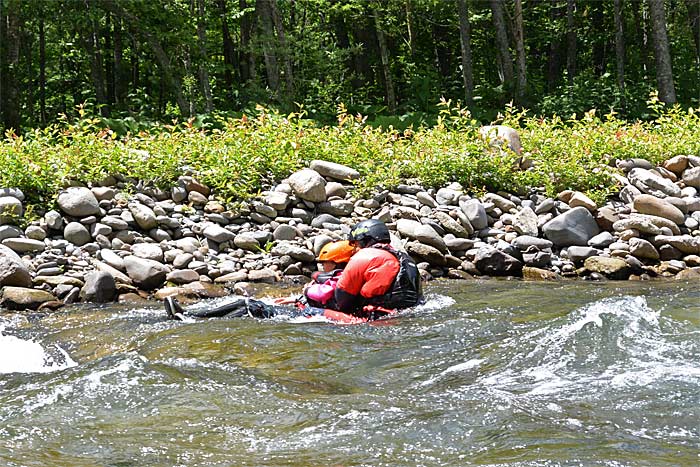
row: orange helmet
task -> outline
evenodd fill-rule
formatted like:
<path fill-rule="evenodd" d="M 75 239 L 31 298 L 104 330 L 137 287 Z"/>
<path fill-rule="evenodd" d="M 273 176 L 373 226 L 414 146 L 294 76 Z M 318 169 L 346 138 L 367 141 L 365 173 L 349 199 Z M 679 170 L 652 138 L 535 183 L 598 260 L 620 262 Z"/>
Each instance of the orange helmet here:
<path fill-rule="evenodd" d="M 318 257 L 318 261 L 331 261 L 337 263 L 347 263 L 355 252 L 354 247 L 350 246 L 349 241 L 344 240 L 342 241 L 336 241 L 326 244 L 322 249 Z"/>

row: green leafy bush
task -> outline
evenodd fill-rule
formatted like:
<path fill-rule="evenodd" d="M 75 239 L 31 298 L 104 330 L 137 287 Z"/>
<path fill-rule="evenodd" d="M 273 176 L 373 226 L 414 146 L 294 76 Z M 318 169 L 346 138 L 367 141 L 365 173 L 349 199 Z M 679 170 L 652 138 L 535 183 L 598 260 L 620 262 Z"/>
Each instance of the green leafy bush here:
<path fill-rule="evenodd" d="M 351 115 L 341 104 L 335 125 L 321 126 L 305 117 L 303 112 L 285 115 L 259 107 L 251 116 L 217 116 L 164 125 L 151 125 L 146 129 L 114 131 L 102 119 L 89 117 L 84 110 L 80 118 L 36 130 L 22 137 L 8 134 L 0 143 L 0 187 L 16 187 L 22 189 L 34 205 L 48 207 L 60 189 L 74 182 L 86 184 L 98 182 L 111 175 L 121 175 L 127 179 L 164 187 L 171 186 L 180 174 L 193 173 L 203 182 L 211 186 L 223 201 L 234 202 L 251 197 L 318 158 L 356 168 L 363 177 L 354 184 L 357 195 L 365 195 L 380 189 L 392 188 L 405 179 L 416 179 L 427 186 L 437 188 L 452 182 L 460 182 L 472 193 L 488 190 L 524 193 L 533 188 L 542 189 L 552 196 L 565 189 L 581 190 L 599 202 L 618 190 L 612 175 L 615 160 L 637 157 L 646 159 L 656 164 L 677 154 L 700 154 L 700 119 L 696 111 L 662 107 L 652 95 L 649 109 L 657 116 L 651 121 L 629 123 L 612 114 L 602 116 L 591 110 L 578 119 L 536 118 L 507 107 L 496 123 L 507 124 L 519 130 L 525 153 L 536 165 L 525 172 L 515 169 L 519 155 L 491 147 L 478 136 L 479 124 L 467 110 L 445 100 L 441 104 L 441 111 L 435 126 L 410 126 L 401 130 L 369 125 L 362 115 Z"/>

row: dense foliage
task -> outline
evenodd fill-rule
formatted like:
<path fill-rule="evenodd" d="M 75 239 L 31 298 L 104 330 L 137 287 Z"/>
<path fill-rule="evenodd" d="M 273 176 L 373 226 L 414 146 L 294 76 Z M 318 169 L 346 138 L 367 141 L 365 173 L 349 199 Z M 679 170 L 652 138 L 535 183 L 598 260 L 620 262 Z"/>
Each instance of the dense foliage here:
<path fill-rule="evenodd" d="M 315 159 L 337 162 L 357 169 L 362 175 L 355 188 L 358 195 L 393 186 L 406 179 L 414 179 L 429 187 L 441 187 L 452 181 L 460 182 L 473 194 L 487 190 L 526 194 L 534 187 L 553 195 L 564 189 L 582 190 L 600 202 L 617 189 L 612 176 L 615 158 L 641 157 L 656 163 L 678 154 L 699 154 L 700 142 L 694 136 L 700 132 L 700 117 L 694 111 L 682 112 L 677 107 L 661 112 L 653 121 L 628 123 L 611 114 L 602 116 L 590 111 L 581 119 L 564 121 L 558 117 L 546 118 L 531 117 L 508 108 L 501 121 L 518 129 L 526 152 L 535 162 L 535 168 L 525 171 L 513 169 L 517 154 L 493 147 L 479 137 L 479 124 L 467 111 L 444 102 L 435 127 L 404 131 L 380 129 L 366 124 L 364 116 L 350 115 L 341 108 L 336 126 L 321 126 L 299 114 L 284 115 L 263 109 L 253 118 L 245 117 L 220 119 L 209 129 L 197 127 L 192 120 L 178 125 L 154 126 L 151 130 L 120 137 L 113 131 L 102 127 L 99 120 L 84 113 L 81 119 L 53 124 L 20 137 L 10 134 L 0 143 L 0 186 L 21 188 L 30 198 L 30 203 L 48 207 L 60 188 L 76 182 L 84 184 L 97 183 L 109 176 L 116 176 L 130 187 L 142 182 L 167 189 L 182 174 L 191 173 L 214 189 L 221 199 L 231 204 L 251 197 Z"/>
<path fill-rule="evenodd" d="M 436 123 L 439 98 L 461 101 L 481 123 L 492 121 L 507 102 L 514 101 L 518 108 L 528 108 L 539 115 L 569 117 L 595 108 L 604 113 L 613 109 L 626 119 L 650 119 L 645 102 L 652 90 L 659 89 L 661 101 L 697 107 L 700 94 L 700 5 L 696 0 L 509 0 L 0 0 L 0 127 L 19 129 L 42 127 L 87 101 L 93 104 L 106 123 L 121 133 L 137 130 L 150 120 L 167 121 L 216 112 L 236 117 L 260 104 L 287 113 L 303 110 L 306 116 L 330 124 L 341 102 L 352 112 L 369 116 L 370 123 L 399 128 Z M 667 26 L 659 35 L 653 24 Z M 670 62 L 662 69 L 664 50 Z"/>

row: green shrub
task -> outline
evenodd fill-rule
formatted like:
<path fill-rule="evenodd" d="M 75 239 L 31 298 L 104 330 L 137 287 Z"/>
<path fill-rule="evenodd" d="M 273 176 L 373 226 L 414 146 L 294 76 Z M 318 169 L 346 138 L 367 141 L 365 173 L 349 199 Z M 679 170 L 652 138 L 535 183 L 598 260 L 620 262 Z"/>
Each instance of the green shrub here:
<path fill-rule="evenodd" d="M 652 96 L 649 109 L 657 116 L 648 122 L 625 122 L 612 113 L 602 116 L 593 110 L 576 119 L 531 117 L 508 106 L 497 121 L 515 127 L 520 132 L 525 154 L 535 162 L 535 167 L 527 171 L 513 170 L 519 155 L 489 147 L 478 135 L 479 124 L 467 110 L 447 101 L 442 101 L 440 114 L 434 126 L 409 126 L 402 130 L 372 126 L 360 115 L 351 115 L 341 104 L 335 125 L 321 126 L 305 117 L 304 112 L 284 115 L 259 107 L 252 116 L 217 116 L 166 125 L 153 125 L 133 131 L 106 127 L 103 120 L 81 114 L 82 118 L 35 130 L 23 137 L 7 136 L 0 143 L 0 186 L 21 188 L 32 204 L 48 207 L 60 189 L 73 182 L 94 183 L 110 175 L 119 175 L 162 187 L 171 186 L 180 174 L 193 173 L 224 201 L 233 202 L 251 197 L 317 158 L 354 167 L 363 176 L 355 184 L 356 195 L 366 195 L 378 190 L 394 187 L 404 179 L 416 179 L 428 187 L 438 188 L 452 182 L 460 182 L 473 194 L 487 190 L 523 193 L 538 187 L 552 196 L 565 189 L 581 190 L 600 202 L 617 190 L 612 174 L 615 160 L 636 157 L 647 159 L 656 164 L 677 154 L 700 154 L 700 118 L 695 110 L 684 111 L 677 107 L 665 108 Z"/>

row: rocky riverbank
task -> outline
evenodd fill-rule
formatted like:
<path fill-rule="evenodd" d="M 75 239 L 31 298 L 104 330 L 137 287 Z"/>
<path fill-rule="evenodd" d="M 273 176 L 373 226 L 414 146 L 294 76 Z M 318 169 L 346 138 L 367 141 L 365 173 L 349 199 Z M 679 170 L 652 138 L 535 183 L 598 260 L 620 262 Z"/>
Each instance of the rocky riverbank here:
<path fill-rule="evenodd" d="M 617 161 L 620 196 L 599 207 L 582 193 L 566 191 L 551 199 L 536 191 L 523 195 L 488 193 L 478 198 L 470 196 L 457 182 L 435 190 L 410 182 L 361 200 L 352 196 L 353 181 L 361 175 L 351 168 L 319 160 L 252 200 L 232 208 L 221 204 L 211 190 L 191 176 L 182 176 L 169 192 L 152 188 L 123 177 L 112 177 L 90 187 L 70 187 L 59 194 L 56 207 L 22 230 L 15 222 L 24 214 L 24 193 L 11 187 L 0 190 L 0 306 L 6 309 L 55 308 L 67 303 L 83 302 L 140 301 L 174 294 L 183 300 L 245 292 L 246 283 L 295 280 L 301 283 L 315 268 L 314 257 L 326 242 L 345 237 L 352 225 L 365 218 L 378 218 L 387 223 L 395 236 L 395 243 L 414 256 L 425 278 L 468 279 L 479 276 L 509 276 L 540 280 L 565 278 L 614 279 L 648 279 L 662 276 L 700 281 L 700 156 L 677 156 L 654 168 L 644 159 Z"/>

